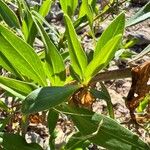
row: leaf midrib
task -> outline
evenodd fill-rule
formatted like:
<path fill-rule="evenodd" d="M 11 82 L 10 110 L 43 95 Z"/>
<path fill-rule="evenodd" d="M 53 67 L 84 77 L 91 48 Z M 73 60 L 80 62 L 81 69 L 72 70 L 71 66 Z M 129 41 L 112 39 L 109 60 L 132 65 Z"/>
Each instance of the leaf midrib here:
<path fill-rule="evenodd" d="M 41 81 L 42 85 L 45 85 L 44 81 L 42 79 L 39 74 L 35 71 L 34 67 L 27 61 L 23 55 L 20 55 L 22 54 L 18 51 L 17 51 L 16 47 L 14 47 L 12 43 L 6 38 L 8 37 L 5 37 L 5 36 L 2 31 L 1 34 L 3 37 L 14 49 L 25 61 L 31 68 L 33 72 L 37 75 L 40 80 L 40 83 Z"/>

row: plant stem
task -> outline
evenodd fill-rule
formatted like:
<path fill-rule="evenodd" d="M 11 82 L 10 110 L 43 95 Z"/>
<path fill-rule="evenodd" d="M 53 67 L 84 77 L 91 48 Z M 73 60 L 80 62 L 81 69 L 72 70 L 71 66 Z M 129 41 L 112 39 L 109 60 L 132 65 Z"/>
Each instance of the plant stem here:
<path fill-rule="evenodd" d="M 105 81 L 117 79 L 119 79 L 131 77 L 131 69 L 133 68 L 127 68 L 123 69 L 120 69 L 108 71 L 100 73 L 99 73 L 91 80 L 89 84 L 92 85 L 96 83 L 96 82 Z"/>

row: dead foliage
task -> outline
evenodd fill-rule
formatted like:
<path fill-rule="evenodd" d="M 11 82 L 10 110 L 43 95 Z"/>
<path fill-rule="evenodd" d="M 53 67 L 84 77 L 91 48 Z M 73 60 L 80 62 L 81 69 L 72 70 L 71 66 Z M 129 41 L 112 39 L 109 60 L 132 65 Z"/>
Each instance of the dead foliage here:
<path fill-rule="evenodd" d="M 126 100 L 126 105 L 127 107 L 130 111 L 131 118 L 136 122 L 136 119 L 134 114 L 135 110 L 139 105 L 140 103 L 144 98 L 148 93 L 149 95 L 150 89 L 150 85 L 148 83 L 150 76 L 150 61 L 146 62 L 139 66 L 135 67 L 133 67 L 131 71 L 132 75 L 132 82 L 131 87 Z"/>

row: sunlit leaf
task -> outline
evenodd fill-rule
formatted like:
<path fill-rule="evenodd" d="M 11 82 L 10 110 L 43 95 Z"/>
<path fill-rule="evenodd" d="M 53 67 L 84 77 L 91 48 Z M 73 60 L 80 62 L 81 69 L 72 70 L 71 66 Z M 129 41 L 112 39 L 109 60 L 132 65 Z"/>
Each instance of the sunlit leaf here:
<path fill-rule="evenodd" d="M 35 20 L 35 23 L 37 27 L 38 31 L 39 31 L 43 41 L 45 48 L 45 58 L 47 67 L 49 71 L 49 76 L 47 77 L 50 77 L 50 82 L 51 80 L 52 85 L 58 86 L 59 85 L 63 85 L 65 81 L 66 78 L 65 67 L 63 60 L 58 50 L 51 40 L 46 32 L 43 27 L 38 20 Z"/>
<path fill-rule="evenodd" d="M 79 14 L 79 18 L 83 18 L 81 17 L 86 16 L 88 21 L 89 21 L 89 22 L 92 27 L 93 21 L 93 14 L 91 6 L 89 4 L 88 0 L 83 0 L 81 5 Z"/>
<path fill-rule="evenodd" d="M 100 37 L 98 41 L 95 49 L 94 56 L 95 57 L 98 55 L 100 51 L 102 51 L 101 53 L 103 52 L 102 48 L 107 44 L 108 41 L 109 43 L 109 39 L 110 40 L 114 37 L 119 34 L 123 34 L 124 30 L 125 22 L 125 17 L 124 13 L 121 13 L 120 15 L 116 17 L 116 19 L 112 21 L 112 22 L 103 33 Z"/>
<path fill-rule="evenodd" d="M 117 35 L 108 42 L 107 43 L 99 52 L 93 59 L 89 64 L 86 69 L 85 74 L 85 84 L 87 84 L 92 78 L 93 77 L 102 69 L 108 65 L 111 60 L 114 56 L 116 51 L 118 48 L 122 37 L 121 35 Z"/>
<path fill-rule="evenodd" d="M 40 6 L 39 13 L 40 15 L 44 17 L 47 15 L 50 10 L 51 5 L 53 1 L 51 0 L 46 0 L 42 2 L 44 3 Z"/>
<path fill-rule="evenodd" d="M 20 24 L 18 19 L 14 12 L 11 10 L 12 9 L 8 7 L 6 3 L 2 0 L 0 2 L 0 14 L 3 18 L 6 23 L 11 27 L 20 28 Z"/>
<path fill-rule="evenodd" d="M 60 0 L 60 2 L 62 9 L 64 13 L 70 15 L 68 16 L 72 16 L 74 13 L 76 9 L 78 4 L 78 0 Z"/>
<path fill-rule="evenodd" d="M 78 40 L 78 38 L 72 23 L 70 19 L 66 14 L 64 18 L 65 18 L 66 30 L 67 39 L 68 41 L 69 51 L 71 62 L 72 67 L 75 72 L 80 76 L 80 77 L 82 81 L 84 77 L 83 75 L 86 69 L 87 65 L 87 58 L 85 52 L 84 52 L 80 43 Z"/>
<path fill-rule="evenodd" d="M 1 40 L 0 48 L 0 52 L 2 52 L 7 59 L 11 62 L 12 66 L 16 68 L 16 70 L 22 74 L 23 75 L 42 85 L 46 85 L 46 78 L 44 70 L 40 60 L 37 55 L 31 47 L 20 38 L 18 37 L 13 33 L 1 25 L 0 26 L 0 42 Z"/>
<path fill-rule="evenodd" d="M 17 80 L 1 76 L 0 77 L 0 86 L 2 89 L 1 85 L 5 85 L 5 86 L 10 88 L 19 93 L 20 94 L 24 95 L 25 96 L 26 96 L 31 92 L 37 88 L 35 85 L 30 83 Z M 6 88 L 5 90 L 7 90 Z"/>

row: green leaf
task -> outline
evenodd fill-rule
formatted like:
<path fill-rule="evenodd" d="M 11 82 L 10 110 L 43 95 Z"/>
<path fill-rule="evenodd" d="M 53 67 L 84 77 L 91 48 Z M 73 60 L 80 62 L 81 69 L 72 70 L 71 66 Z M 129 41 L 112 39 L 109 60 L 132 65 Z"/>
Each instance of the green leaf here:
<path fill-rule="evenodd" d="M 47 0 L 43 1 L 43 3 L 40 8 L 39 10 L 39 14 L 44 17 L 47 15 L 50 10 L 51 5 L 53 1 L 51 0 Z"/>
<path fill-rule="evenodd" d="M 13 96 L 20 98 L 18 99 L 24 100 L 25 98 L 26 97 L 12 89 L 7 86 L 5 86 L 5 85 L 0 83 L 0 87 L 6 91 L 7 91 L 13 95 L 10 96 L 15 95 Z"/>
<path fill-rule="evenodd" d="M 43 86 L 47 84 L 46 81 L 46 76 L 42 65 L 40 60 L 37 55 L 31 47 L 21 39 L 18 37 L 13 33 L 1 25 L 0 26 L 0 42 L 1 40 L 0 48 L 0 52 L 2 52 L 12 64 L 12 66 L 16 68 L 16 70 L 22 74 L 22 75 L 32 79 L 34 81 L 38 83 Z"/>
<path fill-rule="evenodd" d="M 126 27 L 134 25 L 139 23 L 149 18 L 150 18 L 150 2 L 148 2 L 145 6 L 140 9 L 135 15 L 128 20 L 127 19 L 126 26 Z"/>
<path fill-rule="evenodd" d="M 0 109 L 7 111 L 8 110 L 8 106 L 1 100 L 0 101 Z"/>
<path fill-rule="evenodd" d="M 35 85 L 30 83 L 17 80 L 1 76 L 0 77 L 0 88 L 1 86 L 1 85 L 5 85 L 5 86 L 10 88 L 17 92 L 18 93 L 22 95 L 26 96 L 31 92 L 37 88 Z"/>
<path fill-rule="evenodd" d="M 46 32 L 43 27 L 38 20 L 34 20 L 38 30 L 39 31 L 42 38 L 43 42 L 45 46 L 45 57 L 47 68 L 48 66 L 50 80 L 52 84 L 53 85 L 57 86 L 60 85 L 64 85 L 65 79 L 66 79 L 65 66 L 63 60 L 56 47 L 51 40 Z"/>
<path fill-rule="evenodd" d="M 91 143 L 88 141 L 84 139 L 79 138 L 82 136 L 82 133 L 78 132 L 74 134 L 73 134 L 71 138 L 69 140 L 65 146 L 65 149 L 68 150 L 85 150 L 87 147 L 88 149 L 88 147 Z"/>
<path fill-rule="evenodd" d="M 93 14 L 92 9 L 89 4 L 88 1 L 89 0 L 83 0 L 80 8 L 79 14 L 79 18 L 83 18 L 81 17 L 86 16 L 88 21 L 89 21 L 91 27 L 93 23 Z"/>
<path fill-rule="evenodd" d="M 43 22 L 48 28 L 50 30 L 50 34 L 51 32 L 56 39 L 58 38 L 59 40 L 59 35 L 56 29 L 57 28 L 55 28 L 46 21 L 44 17 L 43 17 L 37 12 L 33 10 L 31 11 L 33 16 L 37 18 L 36 19 L 41 23 Z"/>
<path fill-rule="evenodd" d="M 89 81 L 102 69 L 107 66 L 113 57 L 114 57 L 115 53 L 119 46 L 122 36 L 123 35 L 117 35 L 108 42 L 105 45 L 93 59 L 88 65 L 85 72 L 85 79 L 84 84 L 88 84 Z"/>
<path fill-rule="evenodd" d="M 1 0 L 0 3 L 0 14 L 6 23 L 11 27 L 13 27 L 20 28 L 20 24 L 18 19 L 14 12 L 11 10 L 3 0 Z"/>
<path fill-rule="evenodd" d="M 48 115 L 47 119 L 48 123 L 48 126 L 50 135 L 53 134 L 55 128 L 59 117 L 59 113 L 55 110 L 54 109 L 50 109 Z"/>
<path fill-rule="evenodd" d="M 92 112 L 79 108 L 72 107 L 66 106 L 68 107 L 61 107 L 66 113 L 66 115 L 68 110 L 68 113 L 71 117 L 74 123 L 78 129 L 82 134 L 81 139 L 86 139 L 93 143 L 103 147 L 110 150 L 149 150 L 149 146 L 140 139 L 139 136 L 136 135 L 127 129 L 123 127 L 118 123 L 112 119 L 105 116 L 106 115 L 98 114 L 94 114 L 94 112 Z"/>
<path fill-rule="evenodd" d="M 7 58 L 8 57 L 4 57 L 6 56 L 0 51 L 0 57 L 1 55 L 0 60 L 0 66 L 1 66 L 6 69 L 6 70 L 11 72 L 12 73 L 17 77 L 20 79 L 22 79 L 22 76 L 21 75 L 17 70 Z"/>
<path fill-rule="evenodd" d="M 144 98 L 140 103 L 137 109 L 139 111 L 137 112 L 142 112 L 146 107 L 146 105 L 147 107 L 150 102 L 150 94 L 147 94 Z"/>
<path fill-rule="evenodd" d="M 112 21 L 112 22 L 103 33 L 99 39 L 96 46 L 94 54 L 94 57 L 98 57 L 96 56 L 99 55 L 100 51 L 102 51 L 101 53 L 104 51 L 102 50 L 103 48 L 107 43 L 108 42 L 117 35 L 119 34 L 123 34 L 124 30 L 125 22 L 125 17 L 124 13 L 121 13 L 120 15 L 116 17 L 116 19 Z"/>
<path fill-rule="evenodd" d="M 62 9 L 64 13 L 70 15 L 68 16 L 72 16 L 74 13 L 78 5 L 78 0 L 60 0 L 60 2 Z"/>
<path fill-rule="evenodd" d="M 11 150 L 19 150 L 21 148 L 23 150 L 43 150 L 38 144 L 34 143 L 28 144 L 24 138 L 19 135 L 15 134 L 8 133 L 4 133 L 3 138 L 3 140 L 2 147 L 3 145 L 4 149 Z"/>
<path fill-rule="evenodd" d="M 78 85 L 67 85 L 69 86 L 59 87 L 48 87 L 40 88 L 30 93 L 23 102 L 22 105 L 22 112 L 26 114 L 37 112 L 49 109 L 52 107 L 56 107 L 55 106 L 60 104 L 65 101 L 67 101 L 70 96 L 78 89 L 81 87 Z"/>
<path fill-rule="evenodd" d="M 37 30 L 35 24 L 34 24 L 32 16 L 30 10 L 27 9 L 26 12 L 24 19 L 22 22 L 22 30 L 24 37 L 24 38 L 28 44 L 31 44 L 29 45 L 33 46 L 33 43 L 35 39 L 37 32 Z"/>
<path fill-rule="evenodd" d="M 49 142 L 50 147 L 52 150 L 55 149 L 55 141 L 56 135 L 55 130 L 59 116 L 59 113 L 53 109 L 50 109 L 48 115 L 47 119 L 48 123 L 48 126 L 51 139 L 50 137 Z"/>
<path fill-rule="evenodd" d="M 70 57 L 71 61 L 71 65 L 72 65 L 74 71 L 79 75 L 81 80 L 83 80 L 84 76 L 83 75 L 86 69 L 87 65 L 87 58 L 85 53 L 82 48 L 81 44 L 79 43 L 78 38 L 72 23 L 70 19 L 67 15 L 64 15 L 65 22 L 66 26 L 66 33 L 68 42 L 69 50 Z"/>
<path fill-rule="evenodd" d="M 0 119 L 0 132 L 3 132 L 5 130 L 7 123 L 8 125 L 11 118 L 10 115 L 4 118 L 5 119 Z M 7 108 L 6 112 L 8 110 Z M 1 140 L 0 143 L 1 145 Z"/>
<path fill-rule="evenodd" d="M 101 83 L 101 89 L 102 87 L 101 91 L 99 91 L 95 89 L 91 89 L 90 91 L 93 95 L 96 99 L 97 98 L 102 99 L 106 101 L 108 110 L 109 112 L 109 116 L 114 119 L 115 115 L 114 117 L 113 105 L 111 101 L 111 98 L 107 89 L 103 83 L 101 81 L 100 85 Z"/>

